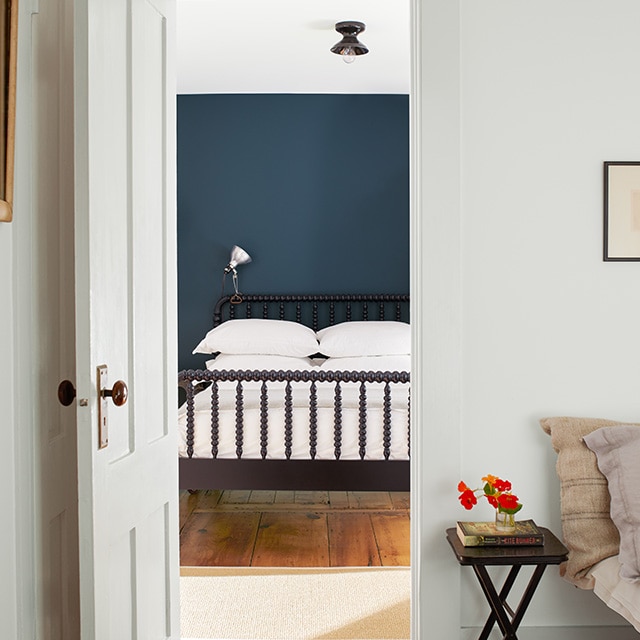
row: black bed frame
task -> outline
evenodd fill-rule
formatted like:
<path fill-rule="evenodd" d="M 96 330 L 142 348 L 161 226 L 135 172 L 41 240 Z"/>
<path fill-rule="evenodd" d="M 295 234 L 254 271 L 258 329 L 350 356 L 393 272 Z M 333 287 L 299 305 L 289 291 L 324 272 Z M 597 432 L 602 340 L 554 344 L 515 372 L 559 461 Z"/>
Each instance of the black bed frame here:
<path fill-rule="evenodd" d="M 241 458 L 242 436 L 239 432 L 238 459 L 215 458 L 192 458 L 193 432 L 193 395 L 214 381 L 276 381 L 367 382 L 400 383 L 409 382 L 409 372 L 259 371 L 220 371 L 186 370 L 179 373 L 179 385 L 185 391 L 187 406 L 187 450 L 189 457 L 179 459 L 179 485 L 181 489 L 237 489 L 362 491 L 367 490 L 408 491 L 410 483 L 410 460 L 348 460 L 336 459 L 329 460 L 269 459 L 245 459 Z M 409 320 L 409 296 L 404 294 L 308 295 L 246 295 L 240 296 L 224 296 L 216 302 L 213 319 L 214 327 L 227 320 L 241 318 L 264 318 L 296 321 L 311 327 L 315 331 L 337 323 L 355 320 Z M 366 440 L 366 425 L 361 425 L 361 434 Z M 194 380 L 204 381 L 204 385 L 194 386 Z"/>

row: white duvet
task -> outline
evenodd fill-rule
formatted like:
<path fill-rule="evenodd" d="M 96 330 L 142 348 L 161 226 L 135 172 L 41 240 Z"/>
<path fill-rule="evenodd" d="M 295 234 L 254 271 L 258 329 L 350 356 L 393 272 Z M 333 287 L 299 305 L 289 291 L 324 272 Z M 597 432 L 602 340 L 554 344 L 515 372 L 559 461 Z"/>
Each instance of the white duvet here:
<path fill-rule="evenodd" d="M 391 428 L 390 459 L 405 460 L 409 458 L 409 384 L 391 383 Z M 342 435 L 340 445 L 340 459 L 359 459 L 359 383 L 342 383 Z M 260 383 L 243 383 L 242 458 L 261 458 L 260 427 Z M 219 382 L 219 427 L 218 458 L 237 458 L 236 427 L 236 382 Z M 334 383 L 317 383 L 317 432 L 316 459 L 335 459 L 334 424 Z M 309 383 L 292 383 L 292 397 L 293 401 L 291 459 L 310 459 L 309 416 Z M 384 459 L 383 430 L 383 383 L 367 383 L 367 407 L 366 414 L 367 434 L 364 458 L 368 460 Z M 267 459 L 285 459 L 285 413 L 284 409 L 285 383 L 268 383 L 269 395 Z M 195 424 L 193 458 L 212 458 L 211 429 L 211 387 L 194 396 Z M 405 358 L 377 362 L 374 369 L 370 357 L 363 363 L 349 358 L 347 370 L 409 370 L 409 356 Z M 187 458 L 186 427 L 186 403 L 179 410 L 179 455 Z M 321 366 L 325 368 L 335 368 L 332 362 Z M 382 365 L 394 364 L 393 369 Z"/>
<path fill-rule="evenodd" d="M 596 564 L 590 573 L 595 579 L 594 592 L 605 604 L 628 620 L 639 633 L 640 631 L 640 581 L 631 582 L 623 579 L 619 576 L 620 565 L 617 556 L 612 556 Z"/>

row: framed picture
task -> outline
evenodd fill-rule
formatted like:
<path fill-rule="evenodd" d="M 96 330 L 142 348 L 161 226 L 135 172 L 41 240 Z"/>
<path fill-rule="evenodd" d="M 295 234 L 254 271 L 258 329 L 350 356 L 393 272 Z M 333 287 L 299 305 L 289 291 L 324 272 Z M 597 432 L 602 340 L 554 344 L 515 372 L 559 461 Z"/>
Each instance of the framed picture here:
<path fill-rule="evenodd" d="M 17 43 L 18 0 L 0 0 L 0 85 L 2 93 L 0 100 L 0 222 L 11 222 L 13 215 L 13 191 L 14 169 L 15 129 L 16 71 Z"/>
<path fill-rule="evenodd" d="M 640 261 L 640 162 L 604 162 L 604 261 Z"/>

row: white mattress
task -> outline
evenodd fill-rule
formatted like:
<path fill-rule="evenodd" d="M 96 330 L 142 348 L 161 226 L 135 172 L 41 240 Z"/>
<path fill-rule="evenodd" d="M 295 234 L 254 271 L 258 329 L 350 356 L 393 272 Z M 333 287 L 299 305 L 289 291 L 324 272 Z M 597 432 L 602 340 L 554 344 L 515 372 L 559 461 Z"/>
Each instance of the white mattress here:
<path fill-rule="evenodd" d="M 408 384 L 391 384 L 391 434 L 390 459 L 408 460 Z M 341 459 L 359 459 L 358 431 L 359 427 L 359 383 L 342 383 L 342 426 Z M 318 383 L 318 430 L 316 459 L 334 459 L 334 385 L 330 383 Z M 220 402 L 218 458 L 236 458 L 236 438 L 235 383 L 219 383 Z M 305 383 L 293 383 L 293 420 L 292 459 L 310 459 L 309 446 L 309 385 Z M 244 383 L 244 399 L 243 458 L 260 458 L 260 383 Z M 383 459 L 383 385 L 367 383 L 367 439 L 365 460 Z M 269 383 L 269 434 L 267 459 L 283 459 L 285 455 L 284 428 L 284 383 Z M 211 458 L 211 394 L 209 388 L 195 396 L 195 417 L 194 458 Z M 186 433 L 186 403 L 179 410 L 179 455 L 187 458 Z"/>
<path fill-rule="evenodd" d="M 620 566 L 617 556 L 612 556 L 596 564 L 591 573 L 595 581 L 594 592 L 605 604 L 618 613 L 631 623 L 638 632 L 640 632 L 640 581 L 631 582 L 621 579 L 619 575 Z"/>

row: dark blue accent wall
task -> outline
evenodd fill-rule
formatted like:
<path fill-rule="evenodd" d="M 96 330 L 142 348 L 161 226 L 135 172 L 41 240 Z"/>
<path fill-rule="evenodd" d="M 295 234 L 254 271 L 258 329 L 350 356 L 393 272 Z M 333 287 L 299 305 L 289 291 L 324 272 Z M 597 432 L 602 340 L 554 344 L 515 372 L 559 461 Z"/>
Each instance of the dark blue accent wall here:
<path fill-rule="evenodd" d="M 405 293 L 409 291 L 409 107 L 407 95 L 255 95 L 178 95 L 178 283 L 179 369 L 201 367 L 205 359 L 190 352 L 210 327 L 214 303 L 221 291 L 222 274 L 234 243 L 248 251 L 254 262 L 238 267 L 240 290 L 249 293 Z M 226 292 L 232 291 L 231 277 L 227 277 Z"/>

